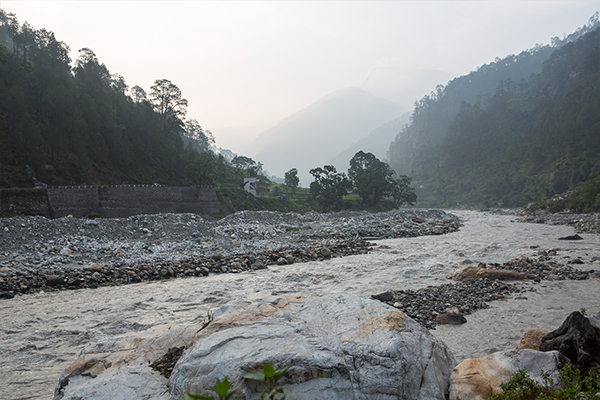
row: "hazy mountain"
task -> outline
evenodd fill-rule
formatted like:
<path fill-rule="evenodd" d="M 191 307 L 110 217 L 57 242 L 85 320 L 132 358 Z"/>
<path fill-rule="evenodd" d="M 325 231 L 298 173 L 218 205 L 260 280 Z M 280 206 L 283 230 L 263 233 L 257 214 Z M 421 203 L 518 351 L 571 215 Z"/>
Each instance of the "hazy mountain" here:
<path fill-rule="evenodd" d="M 420 206 L 453 206 L 457 203 L 472 206 L 502 203 L 504 207 L 521 206 L 544 197 L 563 192 L 600 173 L 600 150 L 598 146 L 600 91 L 600 24 L 596 15 L 590 23 L 562 40 L 554 39 L 552 45 L 536 47 L 480 67 L 468 75 L 457 78 L 417 103 L 410 122 L 396 137 L 389 149 L 390 164 L 397 173 L 409 175 L 422 186 L 418 193 Z"/>
<path fill-rule="evenodd" d="M 334 165 L 339 171 L 346 171 L 349 165 L 349 161 L 357 152 L 361 150 L 372 153 L 381 160 L 387 159 L 387 153 L 390 144 L 396 136 L 410 120 L 411 112 L 407 112 L 400 117 L 387 122 L 379 127 L 373 130 L 365 137 L 354 143 L 343 151 L 328 161 L 328 164 Z"/>
<path fill-rule="evenodd" d="M 280 177 L 291 168 L 297 168 L 302 185 L 311 179 L 308 170 L 326 164 L 333 154 L 339 153 L 355 142 L 363 138 L 374 129 L 402 114 L 405 110 L 391 101 L 377 97 L 356 87 L 335 91 L 313 103 L 306 108 L 283 120 L 276 126 L 263 132 L 247 150 L 257 161 L 262 161 L 269 172 Z"/>
<path fill-rule="evenodd" d="M 455 76 L 449 73 L 438 70 L 405 68 L 405 67 L 388 66 L 373 69 L 360 88 L 379 97 L 388 99 L 407 109 L 412 109 L 414 102 L 435 89 L 437 85 L 444 85 Z"/>

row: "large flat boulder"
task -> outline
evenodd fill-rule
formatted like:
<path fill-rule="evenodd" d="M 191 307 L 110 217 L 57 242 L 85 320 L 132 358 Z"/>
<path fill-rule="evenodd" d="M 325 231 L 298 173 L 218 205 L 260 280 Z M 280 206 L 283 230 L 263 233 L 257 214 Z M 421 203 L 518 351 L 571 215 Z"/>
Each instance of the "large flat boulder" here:
<path fill-rule="evenodd" d="M 177 364 L 169 381 L 169 386 L 175 398 L 179 398 L 187 391 L 208 395 L 206 388 L 210 388 L 216 379 L 227 375 L 232 382 L 238 382 L 242 373 L 261 369 L 265 363 L 271 362 L 280 367 L 292 365 L 282 385 L 288 397 L 299 400 L 330 399 L 445 399 L 449 374 L 455 362 L 444 344 L 435 338 L 422 326 L 399 311 L 378 301 L 343 294 L 335 296 L 290 302 L 284 298 L 256 299 L 230 305 L 218 319 L 201 332 L 195 345 L 186 352 Z M 262 388 L 246 384 L 241 387 L 242 398 L 257 399 Z"/>
<path fill-rule="evenodd" d="M 240 381 L 243 374 L 261 369 L 268 361 L 279 367 L 292 366 L 280 382 L 289 399 L 309 399 L 445 399 L 451 370 L 456 364 L 445 345 L 419 324 L 394 308 L 377 301 L 344 294 L 320 298 L 308 299 L 297 296 L 277 296 L 258 294 L 252 298 L 233 302 L 215 312 L 215 319 L 202 331 L 199 325 L 158 330 L 140 335 L 138 339 L 127 336 L 90 347 L 62 376 L 54 399 L 180 399 L 189 391 L 205 395 L 215 395 L 211 390 L 217 378 L 227 376 L 234 385 Z M 168 381 L 149 366 L 183 343 L 186 349 L 175 365 Z M 234 397 L 240 399 L 257 399 L 263 389 L 254 382 L 245 382 Z M 151 346 L 154 340 L 158 345 L 156 349 Z"/>
<path fill-rule="evenodd" d="M 466 359 L 453 369 L 450 380 L 449 400 L 482 400 L 487 396 L 501 392 L 500 385 L 509 382 L 512 375 L 522 369 L 526 371 L 532 379 L 541 384 L 543 383 L 542 372 L 547 372 L 557 382 L 559 373 L 562 368 L 569 361 L 557 351 L 544 352 L 528 349 L 521 349 L 494 353 L 482 358 Z"/>
<path fill-rule="evenodd" d="M 480 279 L 486 278 L 492 280 L 526 280 L 532 278 L 532 274 L 521 272 L 508 270 L 487 268 L 480 265 L 479 267 L 469 266 L 460 268 L 448 274 L 446 278 L 458 281 L 462 281 L 473 278 Z"/>

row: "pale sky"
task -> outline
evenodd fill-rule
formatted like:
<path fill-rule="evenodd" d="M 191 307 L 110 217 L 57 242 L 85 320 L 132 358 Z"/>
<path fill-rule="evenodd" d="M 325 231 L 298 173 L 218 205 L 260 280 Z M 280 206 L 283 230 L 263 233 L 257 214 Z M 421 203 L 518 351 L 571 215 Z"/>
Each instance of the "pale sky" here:
<path fill-rule="evenodd" d="M 244 155 L 244 144 L 261 132 L 334 90 L 361 85 L 373 68 L 388 65 L 442 70 L 458 76 L 466 74 L 483 64 L 532 47 L 537 43 L 549 44 L 551 37 L 572 33 L 600 9 L 600 1 L 368 1 L 182 1 L 2 1 L 0 8 L 16 14 L 20 23 L 27 21 L 35 28 L 46 28 L 71 47 L 73 61 L 78 57 L 78 48 L 89 47 L 112 73 L 121 73 L 129 86 L 139 85 L 147 91 L 156 79 L 168 79 L 178 86 L 189 103 L 187 118 L 196 118 L 204 128 L 213 131 L 218 145 Z"/>

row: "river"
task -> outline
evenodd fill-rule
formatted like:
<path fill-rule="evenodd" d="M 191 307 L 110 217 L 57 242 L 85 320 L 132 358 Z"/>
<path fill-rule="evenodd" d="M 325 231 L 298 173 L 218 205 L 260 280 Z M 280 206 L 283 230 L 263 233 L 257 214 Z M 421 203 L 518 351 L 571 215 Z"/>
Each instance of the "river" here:
<path fill-rule="evenodd" d="M 465 224 L 459 231 L 445 235 L 381 240 L 370 254 L 282 266 L 271 266 L 266 270 L 144 283 L 115 287 L 33 294 L 0 301 L 0 398 L 6 400 L 29 399 L 52 399 L 54 388 L 62 371 L 73 362 L 84 346 L 103 337 L 143 330 L 158 324 L 171 323 L 185 323 L 205 317 L 207 313 L 232 300 L 257 292 L 299 293 L 308 297 L 343 292 L 367 296 L 389 289 L 413 289 L 446 283 L 446 274 L 471 262 L 505 262 L 521 255 L 535 257 L 539 249 L 558 249 L 557 259 L 581 257 L 586 263 L 578 267 L 600 270 L 600 261 L 591 261 L 593 257 L 600 257 L 600 234 L 581 234 L 583 241 L 560 241 L 556 239 L 575 233 L 572 227 L 515 222 L 515 216 L 468 211 L 453 211 Z M 467 324 L 438 326 L 432 333 L 446 342 L 458 361 L 465 358 L 486 356 L 490 352 L 515 348 L 524 330 L 534 327 L 556 329 L 570 312 L 586 308 L 589 314 L 600 313 L 600 279 L 591 279 L 584 281 L 550 281 L 518 283 L 526 290 L 525 299 L 490 302 L 490 307 L 467 316 Z"/>

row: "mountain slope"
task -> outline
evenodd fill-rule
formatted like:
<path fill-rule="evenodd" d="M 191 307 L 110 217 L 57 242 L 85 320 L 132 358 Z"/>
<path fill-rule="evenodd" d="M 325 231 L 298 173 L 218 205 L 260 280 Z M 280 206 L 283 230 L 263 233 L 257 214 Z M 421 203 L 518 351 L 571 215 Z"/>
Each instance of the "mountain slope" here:
<path fill-rule="evenodd" d="M 412 109 L 415 100 L 420 99 L 438 85 L 446 83 L 456 76 L 449 73 L 437 70 L 423 69 L 415 69 L 390 66 L 374 68 L 362 84 L 360 88 L 376 96 L 388 99 L 398 104 L 407 109 Z"/>
<path fill-rule="evenodd" d="M 365 152 L 374 154 L 378 159 L 382 160 L 386 159 L 389 145 L 394 139 L 398 132 L 409 122 L 410 114 L 407 112 L 400 117 L 387 122 L 369 133 L 369 135 L 356 142 L 328 161 L 327 163 L 335 166 L 340 171 L 344 171 L 348 168 L 350 159 L 360 150 Z"/>
<path fill-rule="evenodd" d="M 331 156 L 344 150 L 350 144 L 366 136 L 370 131 L 402 114 L 402 108 L 391 101 L 376 97 L 358 88 L 354 87 L 336 91 L 320 99 L 303 110 L 283 120 L 276 126 L 264 132 L 258 137 L 249 150 L 256 160 L 262 161 L 269 172 L 280 177 L 291 168 L 297 168 L 302 181 L 309 179 L 309 170 L 327 163 Z"/>
<path fill-rule="evenodd" d="M 509 73 L 497 83 L 492 95 L 481 93 L 472 103 L 464 100 L 458 105 L 457 87 L 452 83 L 432 97 L 422 100 L 413 115 L 412 124 L 400 133 L 390 147 L 392 164 L 400 174 L 408 171 L 423 187 L 419 197 L 421 206 L 451 206 L 457 203 L 473 206 L 501 203 L 505 206 L 519 206 L 566 190 L 600 172 L 600 146 L 598 133 L 600 128 L 600 32 L 597 18 L 592 25 L 578 31 L 578 36 L 557 46 L 522 53 L 519 57 L 496 61 L 492 72 L 503 71 Z M 484 80 L 489 67 L 452 82 L 465 84 Z M 528 79 L 513 80 L 514 72 L 526 73 L 530 67 L 535 67 Z M 537 68 L 538 60 L 550 50 L 551 54 Z M 473 96 L 476 91 L 464 92 Z M 453 115 L 452 107 L 459 107 Z"/>

